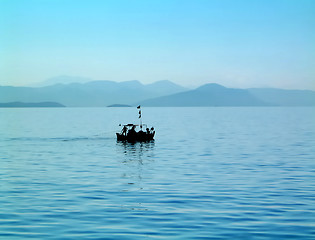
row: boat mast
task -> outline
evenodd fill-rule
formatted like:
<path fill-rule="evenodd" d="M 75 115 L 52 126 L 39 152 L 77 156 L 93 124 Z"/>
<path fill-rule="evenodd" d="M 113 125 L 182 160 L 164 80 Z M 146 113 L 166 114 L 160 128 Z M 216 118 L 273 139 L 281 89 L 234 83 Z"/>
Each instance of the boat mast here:
<path fill-rule="evenodd" d="M 142 119 L 141 106 L 140 105 L 136 108 L 139 109 L 139 114 L 140 124 L 140 128 L 142 131 Z"/>

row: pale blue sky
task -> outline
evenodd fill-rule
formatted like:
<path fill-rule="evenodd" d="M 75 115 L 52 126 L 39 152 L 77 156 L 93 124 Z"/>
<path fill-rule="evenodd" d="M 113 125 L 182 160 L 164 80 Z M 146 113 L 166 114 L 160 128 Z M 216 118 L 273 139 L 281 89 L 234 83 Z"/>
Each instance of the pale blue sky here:
<path fill-rule="evenodd" d="M 311 0 L 0 0 L 0 85 L 26 85 L 60 75 L 80 76 L 100 80 L 126 81 L 136 79 L 144 83 L 167 79 L 186 86 L 197 86 L 211 81 L 231 87 L 273 87 L 307 89 L 315 89 L 315 1 Z"/>

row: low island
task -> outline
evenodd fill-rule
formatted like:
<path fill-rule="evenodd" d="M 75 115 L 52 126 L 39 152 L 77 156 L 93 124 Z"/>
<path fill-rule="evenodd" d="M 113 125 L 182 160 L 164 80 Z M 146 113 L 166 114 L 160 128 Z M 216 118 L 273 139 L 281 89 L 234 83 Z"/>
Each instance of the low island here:
<path fill-rule="evenodd" d="M 121 104 L 113 104 L 111 105 L 106 106 L 108 107 L 131 107 L 131 105 Z"/>

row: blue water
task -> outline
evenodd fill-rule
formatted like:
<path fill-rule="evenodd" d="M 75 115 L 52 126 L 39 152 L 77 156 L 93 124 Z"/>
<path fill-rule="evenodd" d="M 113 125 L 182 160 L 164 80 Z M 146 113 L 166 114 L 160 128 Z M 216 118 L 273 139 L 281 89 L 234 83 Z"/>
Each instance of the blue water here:
<path fill-rule="evenodd" d="M 115 131 L 120 129 L 118 124 L 137 121 L 137 110 L 133 108 L 73 108 L 51 109 L 0 109 L 0 239 L 315 239 L 315 108 L 265 108 L 143 108 L 143 121 L 156 128 L 156 141 L 148 143 L 125 144 L 116 142 Z"/>

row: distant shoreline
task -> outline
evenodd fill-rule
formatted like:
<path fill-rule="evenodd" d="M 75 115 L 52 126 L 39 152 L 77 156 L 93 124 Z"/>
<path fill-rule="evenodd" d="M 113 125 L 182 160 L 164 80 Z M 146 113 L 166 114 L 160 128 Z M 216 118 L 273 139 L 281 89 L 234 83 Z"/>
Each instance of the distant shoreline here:
<path fill-rule="evenodd" d="M 60 108 L 67 107 L 59 103 L 55 102 L 36 102 L 32 103 L 20 102 L 9 102 L 7 103 L 0 103 L 0 108 L 39 108 L 43 107 L 56 108 Z"/>

